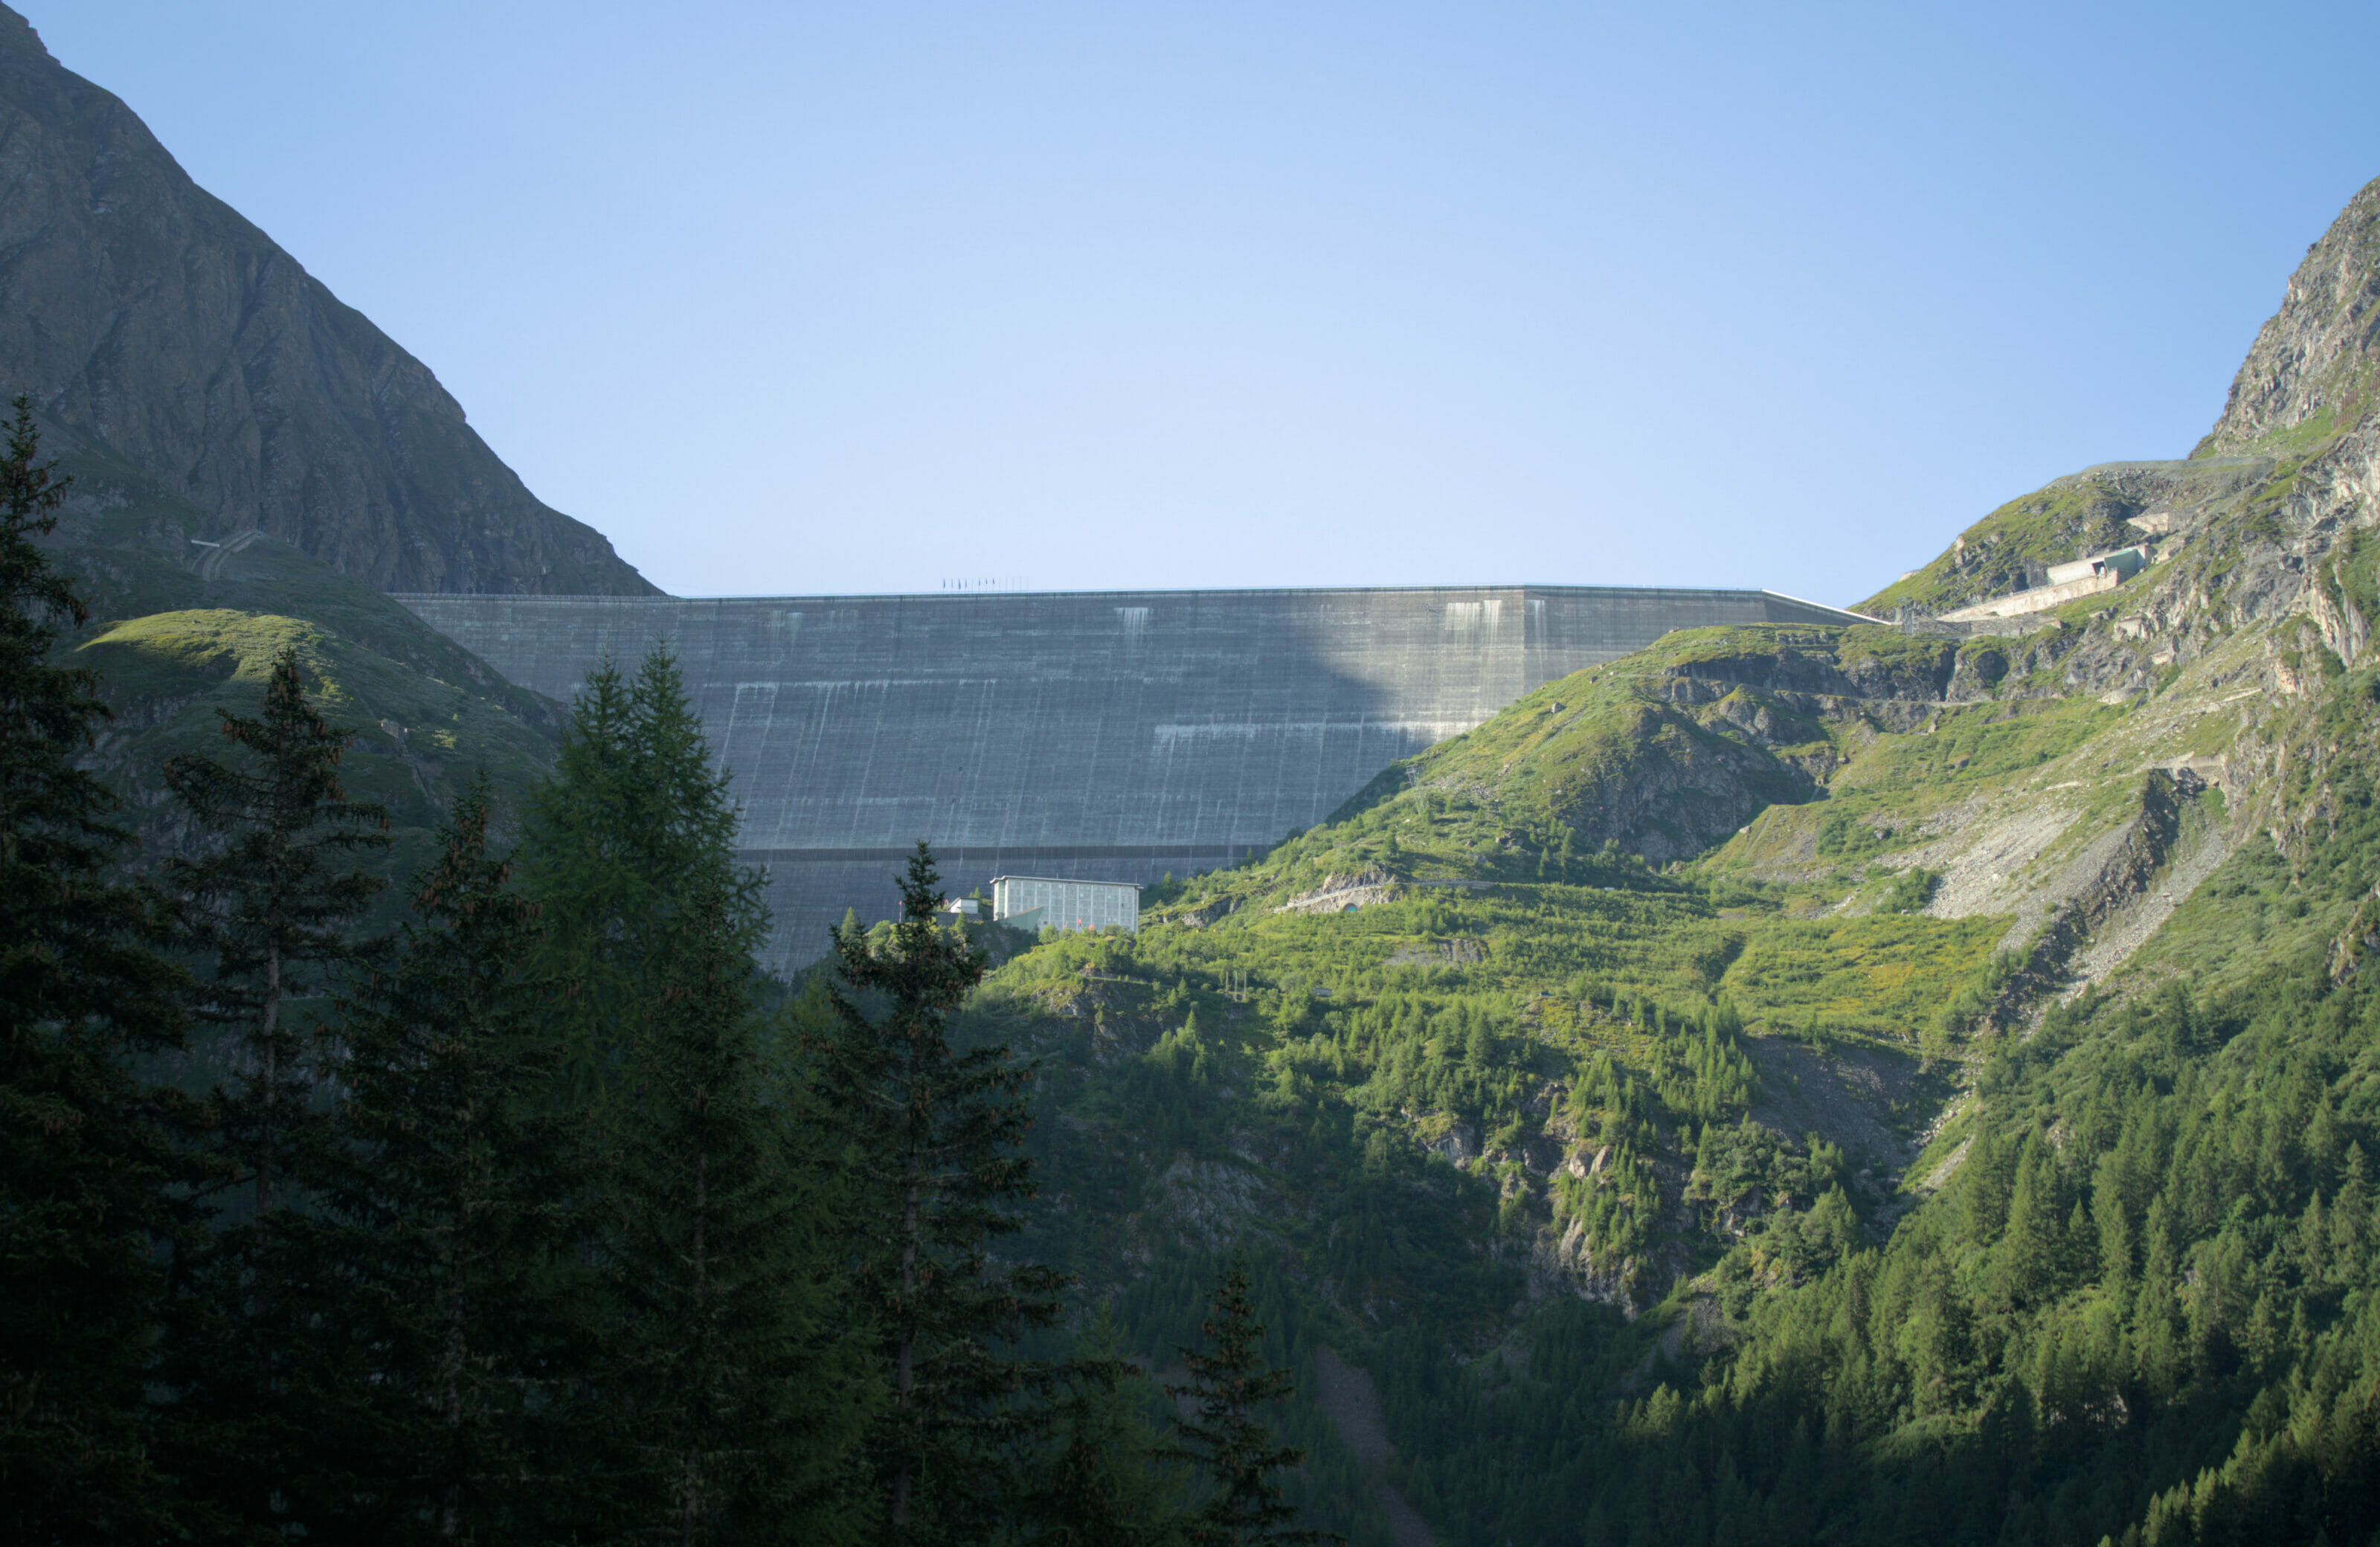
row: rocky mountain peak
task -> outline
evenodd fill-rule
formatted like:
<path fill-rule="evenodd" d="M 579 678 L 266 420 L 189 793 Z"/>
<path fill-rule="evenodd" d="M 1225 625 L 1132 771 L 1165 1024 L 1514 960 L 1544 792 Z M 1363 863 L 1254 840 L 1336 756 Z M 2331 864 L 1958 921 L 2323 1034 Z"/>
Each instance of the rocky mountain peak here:
<path fill-rule="evenodd" d="M 30 394 L 56 449 L 99 448 L 197 509 L 210 539 L 258 529 L 355 579 L 386 591 L 628 594 L 656 592 L 598 531 L 543 505 L 465 422 L 464 411 L 424 365 L 332 293 L 260 229 L 197 186 L 128 105 L 54 60 L 24 18 L 0 5 L 0 399 Z"/>
<path fill-rule="evenodd" d="M 2371 412 L 2376 368 L 2380 368 L 2380 179 L 2374 180 L 2353 198 L 2292 274 L 2281 307 L 2261 330 L 2233 382 L 2224 412 L 2198 453 L 2228 453 L 2273 449 L 2277 439 L 2313 440 L 2350 428 Z"/>

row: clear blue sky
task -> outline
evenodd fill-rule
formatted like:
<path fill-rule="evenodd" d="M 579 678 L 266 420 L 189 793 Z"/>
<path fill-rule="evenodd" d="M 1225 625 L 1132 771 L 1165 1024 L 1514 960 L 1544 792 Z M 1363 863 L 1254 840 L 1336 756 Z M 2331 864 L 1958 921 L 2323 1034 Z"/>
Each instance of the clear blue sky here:
<path fill-rule="evenodd" d="M 934 589 L 949 577 L 1007 577 L 1048 588 L 1484 581 L 1761 585 L 1837 603 L 1869 594 L 2000 501 L 2095 461 L 2187 454 L 2305 247 L 2380 165 L 2380 6 L 2056 6 L 990 5 L 215 0 L 16 0 L 62 62 L 126 98 L 200 182 L 241 210 L 440 374 L 488 440 L 547 501 L 602 529 L 656 582 L 683 594 Z"/>

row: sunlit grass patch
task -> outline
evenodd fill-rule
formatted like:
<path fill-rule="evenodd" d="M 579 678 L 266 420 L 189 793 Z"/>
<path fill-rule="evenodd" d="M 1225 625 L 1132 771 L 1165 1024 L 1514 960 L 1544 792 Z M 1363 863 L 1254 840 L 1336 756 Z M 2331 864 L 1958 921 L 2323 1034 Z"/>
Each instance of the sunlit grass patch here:
<path fill-rule="evenodd" d="M 1839 920 L 1777 920 L 1752 933 L 1720 984 L 1749 1022 L 1798 1030 L 1815 1017 L 1823 1029 L 1852 1031 L 1893 1041 L 1912 1041 L 1951 997 L 1986 965 L 2008 921 L 1994 917 L 1943 920 L 1919 916 L 1874 916 Z"/>

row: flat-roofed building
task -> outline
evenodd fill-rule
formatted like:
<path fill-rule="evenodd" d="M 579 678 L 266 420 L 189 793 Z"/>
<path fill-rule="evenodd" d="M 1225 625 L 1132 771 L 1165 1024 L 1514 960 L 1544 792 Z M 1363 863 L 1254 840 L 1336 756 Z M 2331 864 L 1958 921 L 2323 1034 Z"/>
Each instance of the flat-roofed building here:
<path fill-rule="evenodd" d="M 999 876 L 992 881 L 994 920 L 1013 920 L 1034 928 L 1052 927 L 1062 931 L 1097 930 L 1112 925 L 1137 933 L 1139 886 L 1134 883 L 1022 876 Z"/>
<path fill-rule="evenodd" d="M 2091 555 L 2069 563 L 2050 566 L 2046 569 L 2046 584 L 2057 585 L 2095 578 L 2111 572 L 2119 576 L 2119 583 L 2148 566 L 2149 559 L 2146 550 L 2137 545 L 2115 551 Z"/>

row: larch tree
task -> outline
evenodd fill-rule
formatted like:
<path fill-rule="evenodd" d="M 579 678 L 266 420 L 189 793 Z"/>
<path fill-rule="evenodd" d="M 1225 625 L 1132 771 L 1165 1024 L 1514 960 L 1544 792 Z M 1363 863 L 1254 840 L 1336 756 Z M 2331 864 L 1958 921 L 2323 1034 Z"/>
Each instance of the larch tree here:
<path fill-rule="evenodd" d="M 751 954 L 756 920 L 742 912 L 724 875 L 707 897 L 696 892 L 674 918 L 661 992 L 638 1009 L 604 1115 L 613 1162 L 602 1257 L 615 1312 L 604 1331 L 596 1383 L 606 1397 L 619 1514 L 645 1535 L 685 1544 L 771 1540 L 824 1544 L 858 1540 L 868 1519 L 865 1498 L 852 1486 L 852 1455 L 872 1415 L 877 1389 L 862 1334 L 843 1313 L 832 1187 L 777 1096 Z"/>
<path fill-rule="evenodd" d="M 765 1004 L 769 987 L 753 959 L 768 931 L 758 877 L 735 863 L 736 813 L 673 660 L 657 648 L 629 680 L 605 662 L 577 696 L 554 778 L 533 796 L 523 849 L 523 890 L 541 911 L 532 969 L 549 985 L 566 1060 L 556 1100 L 587 1116 L 601 1153 L 594 1261 L 604 1284 L 600 1336 L 588 1383 L 603 1428 L 591 1498 L 633 1534 L 680 1541 L 842 1539 L 868 1517 L 848 1486 L 848 1451 L 866 1424 L 874 1383 L 842 1303 L 837 1194 L 786 1096 L 793 1080 Z"/>
<path fill-rule="evenodd" d="M 722 893 L 737 920 L 759 916 L 759 878 L 734 864 L 738 815 L 728 793 L 729 774 L 714 766 L 680 674 L 667 650 L 656 646 L 630 679 L 607 659 L 597 666 L 575 699 L 554 773 L 530 798 L 520 855 L 521 888 L 541 909 L 536 971 L 555 984 L 569 1044 L 567 1079 L 575 1099 L 594 1102 L 614 1082 L 625 1055 L 625 1032 L 669 981 L 682 918 L 698 903 Z"/>

